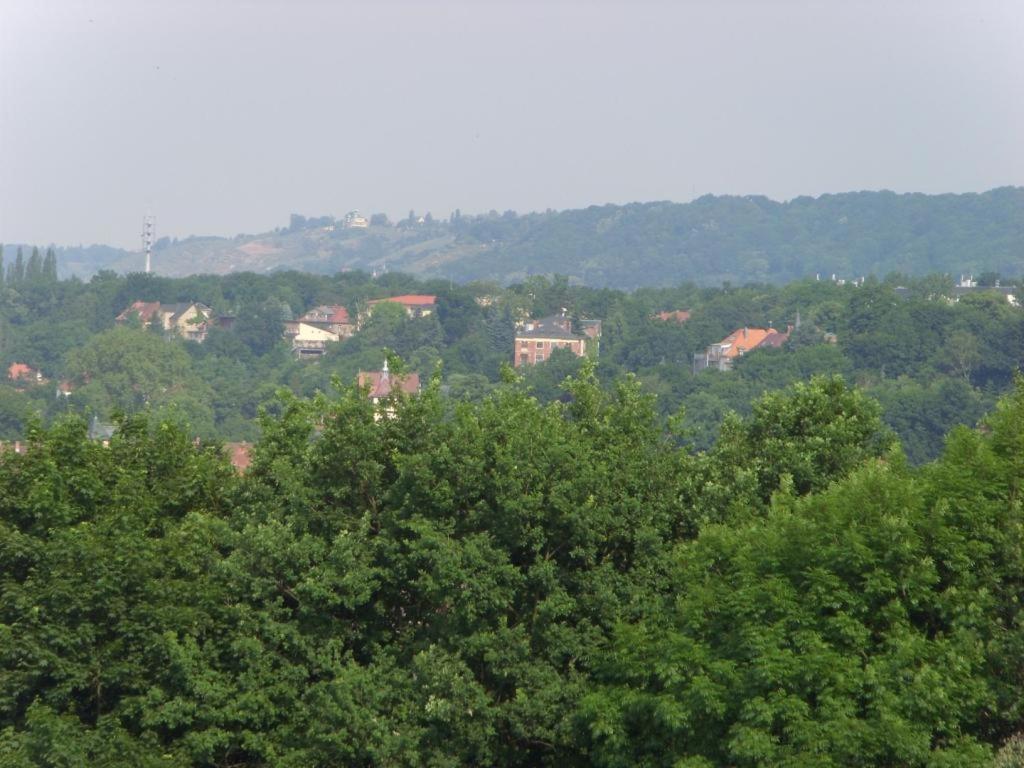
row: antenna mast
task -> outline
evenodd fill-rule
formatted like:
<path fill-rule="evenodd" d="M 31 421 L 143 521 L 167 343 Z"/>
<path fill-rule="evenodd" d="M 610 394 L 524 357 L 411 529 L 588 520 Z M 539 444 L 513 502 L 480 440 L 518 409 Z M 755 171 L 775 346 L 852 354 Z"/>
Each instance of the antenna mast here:
<path fill-rule="evenodd" d="M 144 218 L 142 237 L 143 248 L 145 253 L 145 274 L 151 273 L 151 257 L 153 242 L 155 220 L 153 214 L 147 214 Z"/>

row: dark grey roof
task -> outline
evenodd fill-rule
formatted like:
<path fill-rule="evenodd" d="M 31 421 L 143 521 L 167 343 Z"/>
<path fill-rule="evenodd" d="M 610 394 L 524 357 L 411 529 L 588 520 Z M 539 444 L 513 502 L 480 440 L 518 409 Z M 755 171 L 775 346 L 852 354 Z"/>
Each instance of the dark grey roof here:
<path fill-rule="evenodd" d="M 88 432 L 88 438 L 92 440 L 110 440 L 116 431 L 116 425 L 106 424 L 100 423 L 98 417 L 94 416 L 90 424 Z"/>

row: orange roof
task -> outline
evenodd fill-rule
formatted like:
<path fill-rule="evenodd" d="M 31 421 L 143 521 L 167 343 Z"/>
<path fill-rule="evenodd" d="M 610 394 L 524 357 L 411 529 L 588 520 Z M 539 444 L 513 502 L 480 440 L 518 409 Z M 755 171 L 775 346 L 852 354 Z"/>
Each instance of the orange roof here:
<path fill-rule="evenodd" d="M 381 371 L 366 372 L 360 371 L 358 375 L 358 386 L 363 387 L 369 387 L 369 397 L 374 398 L 386 397 L 397 391 L 403 392 L 407 394 L 417 394 L 421 388 L 418 374 L 414 373 L 403 375 L 396 375 Z"/>
<path fill-rule="evenodd" d="M 130 306 L 117 316 L 116 320 L 120 322 L 127 320 L 130 316 L 135 315 L 139 316 L 144 322 L 151 320 L 153 316 L 159 313 L 161 308 L 160 302 L 153 302 L 135 301 Z"/>
<path fill-rule="evenodd" d="M 229 455 L 229 459 L 233 467 L 240 473 L 244 473 L 251 463 L 251 445 L 246 442 L 228 442 L 224 445 Z"/>
<path fill-rule="evenodd" d="M 430 295 L 409 294 L 407 295 L 402 295 L 373 300 L 367 302 L 371 305 L 383 302 L 393 302 L 401 304 L 405 306 L 433 306 L 436 302 L 436 296 Z"/>
<path fill-rule="evenodd" d="M 26 364 L 20 363 L 12 363 L 9 367 L 8 371 L 9 379 L 12 380 L 35 378 L 36 374 L 36 371 Z"/>
<path fill-rule="evenodd" d="M 739 356 L 756 348 L 766 341 L 769 337 L 777 333 L 774 329 L 752 328 L 739 328 L 718 343 L 725 348 L 722 352 L 722 357 L 731 358 Z"/>

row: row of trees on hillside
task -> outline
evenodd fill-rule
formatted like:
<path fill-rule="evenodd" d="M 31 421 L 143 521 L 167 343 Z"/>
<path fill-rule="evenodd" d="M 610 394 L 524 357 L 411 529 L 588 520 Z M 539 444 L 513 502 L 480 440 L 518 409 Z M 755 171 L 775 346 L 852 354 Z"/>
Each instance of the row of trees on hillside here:
<path fill-rule="evenodd" d="M 582 284 L 632 290 L 652 286 L 668 287 L 689 281 L 708 286 L 772 283 L 778 285 L 819 275 L 851 279 L 900 273 L 921 277 L 929 273 L 972 274 L 986 281 L 1021 278 L 1024 250 L 1024 188 L 1005 187 L 978 194 L 944 195 L 898 194 L 888 191 L 855 192 L 777 202 L 761 196 L 705 196 L 684 204 L 663 201 L 522 214 L 510 211 L 469 215 L 456 211 L 446 219 L 412 211 L 393 226 L 382 213 L 356 219 L 292 214 L 287 225 L 272 232 L 231 237 L 161 238 L 157 243 L 161 268 L 168 274 L 187 274 L 196 270 L 231 271 L 247 263 L 256 271 L 296 268 L 325 274 L 342 269 L 396 270 L 460 281 L 481 280 L 510 284 L 535 275 L 567 274 Z M 141 267 L 140 255 L 101 246 L 62 249 L 61 256 L 69 270 L 85 278 L 104 268 L 127 270 Z"/>
<path fill-rule="evenodd" d="M 953 303 L 942 296 L 939 280 L 866 281 L 862 286 L 806 281 L 779 287 L 760 285 L 705 290 L 692 285 L 626 292 L 575 286 L 566 278 L 532 278 L 509 287 L 419 280 L 395 273 L 375 278 L 360 272 L 325 276 L 288 272 L 263 276 L 248 274 L 171 279 L 152 275 L 103 273 L 90 280 L 36 280 L 0 285 L 0 363 L 30 365 L 47 383 L 10 382 L 0 386 L 0 439 L 20 439 L 35 414 L 46 422 L 69 411 L 108 420 L 115 411 L 177 410 L 201 437 L 251 441 L 258 432 L 256 413 L 282 385 L 303 396 L 330 390 L 333 377 L 351 383 L 360 370 L 378 370 L 387 354 L 397 354 L 425 380 L 440 366 L 444 393 L 452 400 L 479 399 L 500 385 L 502 366 L 512 360 L 515 322 L 524 317 L 543 317 L 566 309 L 573 317 L 603 320 L 598 375 L 606 387 L 626 373 L 635 373 L 646 391 L 657 394 L 659 414 L 665 419 L 684 411 L 684 438 L 695 451 L 711 447 L 728 412 L 747 414 L 758 395 L 819 374 L 841 374 L 881 401 L 885 421 L 898 433 L 913 464 L 937 457 L 945 434 L 957 423 L 973 425 L 1008 387 L 1024 356 L 1024 313 L 996 293 L 978 292 Z M 321 304 L 342 304 L 354 314 L 371 299 L 405 293 L 437 295 L 437 312 L 417 319 L 383 308 L 352 338 L 334 346 L 316 363 L 295 359 L 282 337 L 283 322 Z M 115 328 L 114 318 L 136 300 L 164 302 L 199 301 L 234 319 L 232 328 L 212 328 L 202 345 L 169 338 L 137 325 Z M 740 327 L 786 327 L 800 316 L 802 322 L 783 349 L 757 350 L 742 357 L 730 372 L 693 372 L 693 355 Z M 535 396 L 544 403 L 568 397 L 561 383 L 581 366 L 578 358 L 557 351 L 549 360 L 522 373 Z M 656 312 L 689 309 L 686 322 L 658 320 Z M 55 393 L 60 382 L 69 384 L 71 395 Z"/>

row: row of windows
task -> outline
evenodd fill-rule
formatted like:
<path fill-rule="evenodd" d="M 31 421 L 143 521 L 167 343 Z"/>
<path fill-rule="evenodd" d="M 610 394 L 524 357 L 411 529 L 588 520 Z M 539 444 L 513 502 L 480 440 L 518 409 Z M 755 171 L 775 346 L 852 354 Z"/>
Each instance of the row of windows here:
<path fill-rule="evenodd" d="M 571 342 L 561 341 L 551 343 L 552 348 L 565 348 L 569 346 Z M 535 348 L 538 349 L 543 349 L 545 346 L 545 342 L 539 340 L 534 342 Z M 529 347 L 530 341 L 523 338 L 520 342 L 520 346 L 524 349 Z"/>

